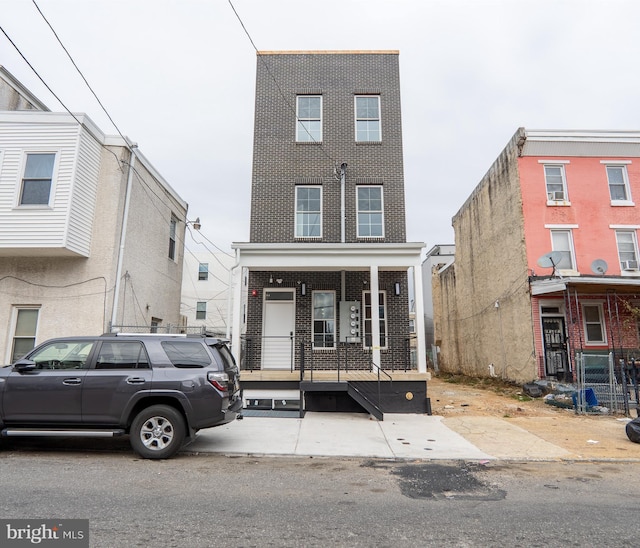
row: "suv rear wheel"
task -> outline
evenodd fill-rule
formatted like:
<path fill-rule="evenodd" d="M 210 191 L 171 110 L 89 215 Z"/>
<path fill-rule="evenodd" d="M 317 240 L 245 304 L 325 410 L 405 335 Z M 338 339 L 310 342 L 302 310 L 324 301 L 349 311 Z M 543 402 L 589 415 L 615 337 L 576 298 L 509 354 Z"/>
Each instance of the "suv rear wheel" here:
<path fill-rule="evenodd" d="M 175 408 L 165 405 L 153 405 L 141 411 L 133 420 L 130 432 L 130 443 L 134 451 L 143 458 L 152 459 L 163 459 L 170 458 L 182 447 L 186 434 L 186 429 L 183 417 Z"/>

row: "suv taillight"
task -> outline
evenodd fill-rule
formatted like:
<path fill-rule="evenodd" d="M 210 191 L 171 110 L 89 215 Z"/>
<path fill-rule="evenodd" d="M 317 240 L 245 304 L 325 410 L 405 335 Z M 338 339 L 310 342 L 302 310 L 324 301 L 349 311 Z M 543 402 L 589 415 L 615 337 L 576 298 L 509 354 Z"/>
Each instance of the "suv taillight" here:
<path fill-rule="evenodd" d="M 227 373 L 221 372 L 208 372 L 207 376 L 207 380 L 217 389 L 223 392 L 227 392 L 229 389 L 228 385 L 229 383 L 229 377 Z"/>

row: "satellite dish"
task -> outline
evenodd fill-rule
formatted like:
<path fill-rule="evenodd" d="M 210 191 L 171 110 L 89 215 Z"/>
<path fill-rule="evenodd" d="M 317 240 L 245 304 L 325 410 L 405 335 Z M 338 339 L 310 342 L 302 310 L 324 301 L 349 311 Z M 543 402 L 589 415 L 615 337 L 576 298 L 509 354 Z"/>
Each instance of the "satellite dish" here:
<path fill-rule="evenodd" d="M 608 266 L 605 260 L 601 259 L 595 259 L 591 264 L 591 269 L 594 274 L 599 275 L 603 275 L 607 272 Z"/>
<path fill-rule="evenodd" d="M 552 251 L 540 257 L 537 261 L 538 266 L 545 268 L 554 268 L 559 264 L 562 259 L 562 253 L 558 251 Z"/>

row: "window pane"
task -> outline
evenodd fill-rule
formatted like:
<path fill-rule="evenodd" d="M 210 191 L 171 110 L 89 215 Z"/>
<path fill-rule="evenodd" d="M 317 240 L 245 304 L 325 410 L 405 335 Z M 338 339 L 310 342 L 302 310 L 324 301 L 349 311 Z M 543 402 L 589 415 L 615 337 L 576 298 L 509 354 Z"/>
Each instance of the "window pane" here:
<path fill-rule="evenodd" d="M 356 97 L 356 115 L 358 119 L 375 119 L 379 118 L 378 107 L 378 97 Z"/>
<path fill-rule="evenodd" d="M 586 333 L 588 342 L 596 342 L 603 341 L 602 330 L 601 326 L 598 324 L 588 324 L 586 327 Z"/>
<path fill-rule="evenodd" d="M 317 142 L 321 141 L 321 121 L 298 121 L 298 135 L 297 140 L 303 142 Z"/>
<path fill-rule="evenodd" d="M 24 179 L 20 204 L 25 205 L 45 205 L 49 203 L 51 180 L 25 180 Z"/>
<path fill-rule="evenodd" d="M 39 309 L 20 309 L 18 312 L 15 331 L 15 336 L 19 337 L 28 336 L 35 336 Z"/>
<path fill-rule="evenodd" d="M 13 349 L 10 361 L 13 363 L 25 356 L 26 354 L 34 348 L 35 344 L 35 338 L 16 338 L 14 340 Z"/>
<path fill-rule="evenodd" d="M 55 158 L 55 154 L 28 154 L 25 169 L 25 178 L 34 179 L 34 178 L 41 179 L 51 179 L 52 177 Z"/>

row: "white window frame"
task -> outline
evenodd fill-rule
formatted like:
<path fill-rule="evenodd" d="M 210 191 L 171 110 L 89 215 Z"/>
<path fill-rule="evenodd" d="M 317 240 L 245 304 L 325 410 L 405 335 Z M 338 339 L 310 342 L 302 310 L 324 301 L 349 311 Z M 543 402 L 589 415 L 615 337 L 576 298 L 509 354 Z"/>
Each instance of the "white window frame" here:
<path fill-rule="evenodd" d="M 385 237 L 384 197 L 383 185 L 356 185 L 356 216 L 357 238 L 368 239 L 380 239 Z M 380 210 L 360 210 L 360 205 L 359 194 L 362 189 L 379 189 L 380 193 Z M 365 234 L 361 234 L 361 226 L 365 226 L 369 227 L 369 233 L 373 223 L 369 222 L 361 225 L 360 218 L 361 214 L 370 216 L 379 214 L 381 221 L 381 234 L 377 235 Z"/>
<path fill-rule="evenodd" d="M 5 362 L 8 363 L 13 363 L 13 356 L 15 352 L 15 339 L 33 339 L 33 349 L 37 344 L 38 329 L 40 322 L 40 315 L 41 305 L 17 305 L 13 307 L 11 325 L 11 342 L 7 349 L 7 356 Z M 36 324 L 33 336 L 22 336 L 16 335 L 16 332 L 19 314 L 23 310 L 37 310 Z"/>
<path fill-rule="evenodd" d="M 312 307 L 311 320 L 312 346 L 313 350 L 335 350 L 337 342 L 336 291 L 332 290 L 314 290 L 312 293 Z M 316 318 L 316 297 L 319 295 L 330 295 L 332 299 L 333 317 L 321 318 Z M 315 326 L 317 321 L 325 323 L 328 322 L 332 322 L 333 326 L 333 332 L 327 331 L 326 329 L 321 333 L 316 333 Z M 316 346 L 316 335 L 322 336 L 325 344 Z M 333 340 L 332 344 L 327 344 L 327 335 L 333 335 Z"/>
<path fill-rule="evenodd" d="M 589 301 L 587 302 L 583 302 L 581 306 L 582 312 L 582 320 L 585 343 L 588 346 L 602 346 L 607 344 L 607 339 L 606 326 L 604 320 L 604 316 L 603 303 L 596 301 Z M 590 340 L 587 327 L 592 324 L 596 324 L 597 323 L 600 327 L 602 335 L 602 340 Z M 586 316 L 585 307 L 593 307 L 598 309 L 598 322 L 588 322 Z"/>
<path fill-rule="evenodd" d="M 546 227 L 550 229 L 551 250 L 563 253 L 568 253 L 571 261 L 571 268 L 566 268 L 558 267 L 557 270 L 563 272 L 577 272 L 577 267 L 573 237 L 573 229 L 578 227 L 574 225 L 568 226 L 553 226 L 547 225 Z M 554 241 L 554 235 L 560 235 L 566 233 L 569 250 L 563 249 L 558 249 Z"/>
<path fill-rule="evenodd" d="M 617 228 L 615 232 L 617 249 L 620 267 L 622 276 L 636 276 L 640 275 L 639 266 L 640 268 L 640 254 L 638 244 L 637 231 L 633 228 Z M 629 251 L 621 251 L 620 244 L 622 243 L 627 244 L 631 243 L 633 246 L 633 258 L 628 258 Z M 630 236 L 631 238 L 631 242 L 621 242 L 621 235 Z M 623 258 L 623 253 L 625 254 Z"/>
<path fill-rule="evenodd" d="M 168 255 L 169 259 L 175 261 L 177 254 L 177 229 L 178 219 L 173 215 L 171 215 L 169 226 L 169 248 Z"/>
<path fill-rule="evenodd" d="M 305 143 L 322 143 L 323 125 L 323 101 L 322 95 L 306 95 L 302 94 L 296 96 L 296 142 Z M 300 112 L 300 100 L 306 98 L 315 98 L 320 100 L 320 113 L 319 117 L 311 116 L 302 116 Z M 314 138 L 314 129 L 304 124 L 311 124 L 316 122 L 319 126 L 319 135 Z"/>
<path fill-rule="evenodd" d="M 198 281 L 208 281 L 209 277 L 209 272 L 208 263 L 199 263 L 198 268 Z"/>
<path fill-rule="evenodd" d="M 197 301 L 196 304 L 196 314 L 195 319 L 198 320 L 206 320 L 207 314 L 207 302 L 205 301 Z"/>
<path fill-rule="evenodd" d="M 604 164 L 606 173 L 610 199 L 612 206 L 633 206 L 635 205 L 632 199 L 628 175 L 627 165 L 631 163 L 630 161 L 609 161 L 603 160 L 599 163 Z M 622 184 L 625 194 L 625 199 L 614 199 L 611 192 L 610 168 L 613 169 L 620 169 L 621 171 L 623 180 Z"/>
<path fill-rule="evenodd" d="M 318 185 L 314 185 L 306 186 L 300 185 L 295 187 L 295 217 L 294 236 L 298 239 L 318 239 L 322 238 L 323 230 L 323 220 L 322 216 L 323 206 L 323 196 L 322 187 Z M 317 190 L 319 193 L 319 211 L 303 210 L 298 210 L 298 192 L 301 190 Z M 298 218 L 309 218 L 314 215 L 317 215 L 318 221 L 317 225 L 308 223 L 300 223 Z M 318 226 L 318 235 L 305 234 L 304 228 L 313 227 Z"/>
<path fill-rule="evenodd" d="M 543 170 L 545 181 L 545 191 L 547 198 L 547 205 L 552 206 L 558 206 L 556 205 L 566 206 L 571 205 L 569 200 L 565 166 L 570 161 L 559 160 L 555 161 L 545 160 L 540 160 L 540 162 L 543 166 Z M 551 184 L 557 185 L 559 183 L 550 183 L 548 176 L 547 170 L 553 168 L 560 170 L 562 190 L 554 189 L 550 191 L 549 186 Z"/>
<path fill-rule="evenodd" d="M 371 314 L 371 305 L 367 305 L 367 294 L 371 303 L 371 290 L 364 290 L 362 297 L 362 311 L 361 315 L 362 319 L 362 340 L 364 349 L 370 349 L 371 345 L 367 345 L 367 338 L 372 339 Z M 386 290 L 379 289 L 378 301 L 378 305 L 382 310 L 382 314 L 379 318 L 380 326 L 380 350 L 388 349 L 388 329 L 387 318 L 388 314 L 387 301 L 387 294 Z M 369 323 L 369 329 L 366 328 Z"/>
<path fill-rule="evenodd" d="M 381 103 L 380 99 L 380 95 L 374 94 L 365 94 L 363 95 L 355 95 L 354 100 L 354 110 L 355 132 L 355 141 L 359 143 L 377 143 L 382 141 Z M 364 98 L 368 99 L 375 98 L 377 101 L 377 117 L 358 117 L 358 100 Z M 368 138 L 375 133 L 368 129 L 365 131 L 367 138 L 363 139 L 359 139 L 359 133 L 358 128 L 359 122 L 365 122 L 368 128 L 370 122 L 377 123 L 377 131 L 375 135 L 377 139 Z"/>
<path fill-rule="evenodd" d="M 16 203 L 16 207 L 31 209 L 49 209 L 52 203 L 56 185 L 56 176 L 58 169 L 59 151 L 51 150 L 29 150 L 23 152 L 21 175 L 17 189 Z M 54 157 L 50 179 L 41 178 L 37 180 L 49 180 L 49 193 L 47 203 L 22 204 L 26 171 L 28 160 L 30 156 L 37 156 L 39 155 L 53 155 Z"/>

